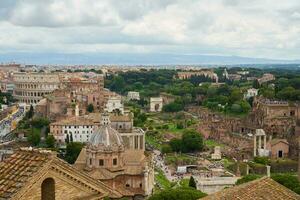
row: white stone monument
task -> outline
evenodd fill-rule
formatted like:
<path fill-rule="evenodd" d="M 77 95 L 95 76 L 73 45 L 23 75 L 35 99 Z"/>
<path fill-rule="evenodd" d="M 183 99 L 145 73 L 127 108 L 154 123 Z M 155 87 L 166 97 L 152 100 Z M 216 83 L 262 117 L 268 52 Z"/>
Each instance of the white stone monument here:
<path fill-rule="evenodd" d="M 162 97 L 151 97 L 150 100 L 150 112 L 160 112 L 162 111 L 163 101 Z"/>
<path fill-rule="evenodd" d="M 220 160 L 221 158 L 221 147 L 219 146 L 215 146 L 214 148 L 214 152 L 215 153 L 211 154 L 211 159 L 216 160 Z"/>
<path fill-rule="evenodd" d="M 253 137 L 254 139 L 254 146 L 253 148 L 254 152 L 253 152 L 254 157 L 259 156 L 269 156 L 269 150 L 267 150 L 266 145 L 266 137 L 267 137 L 264 130 L 262 129 L 256 129 L 256 131 Z M 262 144 L 262 138 L 263 140 L 263 147 Z M 257 137 L 258 139 L 258 145 L 257 142 Z"/>

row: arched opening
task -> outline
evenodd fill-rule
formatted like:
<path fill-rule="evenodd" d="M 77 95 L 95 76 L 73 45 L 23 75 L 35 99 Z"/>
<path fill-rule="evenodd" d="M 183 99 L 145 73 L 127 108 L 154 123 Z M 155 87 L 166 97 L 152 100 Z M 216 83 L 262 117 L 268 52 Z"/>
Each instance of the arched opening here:
<path fill-rule="evenodd" d="M 158 111 L 160 109 L 160 105 L 159 104 L 155 104 L 155 111 Z"/>
<path fill-rule="evenodd" d="M 53 178 L 49 178 L 45 179 L 42 183 L 41 188 L 41 200 L 55 200 L 55 183 Z"/>

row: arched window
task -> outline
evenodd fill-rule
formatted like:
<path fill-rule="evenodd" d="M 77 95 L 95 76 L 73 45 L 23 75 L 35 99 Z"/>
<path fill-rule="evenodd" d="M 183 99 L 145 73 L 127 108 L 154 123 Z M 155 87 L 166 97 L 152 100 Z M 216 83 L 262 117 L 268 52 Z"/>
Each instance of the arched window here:
<path fill-rule="evenodd" d="M 41 188 L 41 200 L 55 200 L 55 183 L 53 178 L 49 178 L 45 179 L 42 183 Z"/>

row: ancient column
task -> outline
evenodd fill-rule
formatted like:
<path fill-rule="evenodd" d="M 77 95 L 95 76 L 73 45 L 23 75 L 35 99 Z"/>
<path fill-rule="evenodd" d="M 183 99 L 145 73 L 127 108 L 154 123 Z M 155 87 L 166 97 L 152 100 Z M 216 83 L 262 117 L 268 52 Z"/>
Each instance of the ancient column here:
<path fill-rule="evenodd" d="M 249 165 L 247 163 L 246 168 L 246 175 L 249 175 Z"/>
<path fill-rule="evenodd" d="M 256 153 L 257 151 L 256 150 L 257 146 L 256 148 L 257 143 L 256 139 L 256 135 L 254 135 L 254 150 L 253 148 L 254 152 L 254 157 L 256 157 Z"/>
<path fill-rule="evenodd" d="M 262 136 L 259 136 L 259 145 L 258 149 L 261 149 L 262 146 L 261 139 Z"/>
<path fill-rule="evenodd" d="M 264 150 L 266 150 L 266 141 L 267 137 L 268 136 L 264 135 Z"/>
<path fill-rule="evenodd" d="M 270 177 L 270 170 L 271 166 L 268 165 L 266 166 L 267 170 L 267 177 Z"/>

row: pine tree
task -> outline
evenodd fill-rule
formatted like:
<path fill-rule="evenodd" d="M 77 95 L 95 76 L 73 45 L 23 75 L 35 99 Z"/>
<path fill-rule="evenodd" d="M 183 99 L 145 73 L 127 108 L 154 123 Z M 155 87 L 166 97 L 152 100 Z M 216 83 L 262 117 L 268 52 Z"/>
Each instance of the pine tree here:
<path fill-rule="evenodd" d="M 32 105 L 31 105 L 29 110 L 26 114 L 26 118 L 31 119 L 32 118 L 34 114 L 34 110 Z"/>
<path fill-rule="evenodd" d="M 69 134 L 68 133 L 65 139 L 65 142 L 68 144 L 70 140 L 69 138 Z"/>
<path fill-rule="evenodd" d="M 73 137 L 71 132 L 70 138 L 70 142 L 73 142 Z"/>
<path fill-rule="evenodd" d="M 197 189 L 196 183 L 193 177 L 194 176 L 191 176 L 189 182 L 189 187 L 193 187 L 193 188 Z"/>

